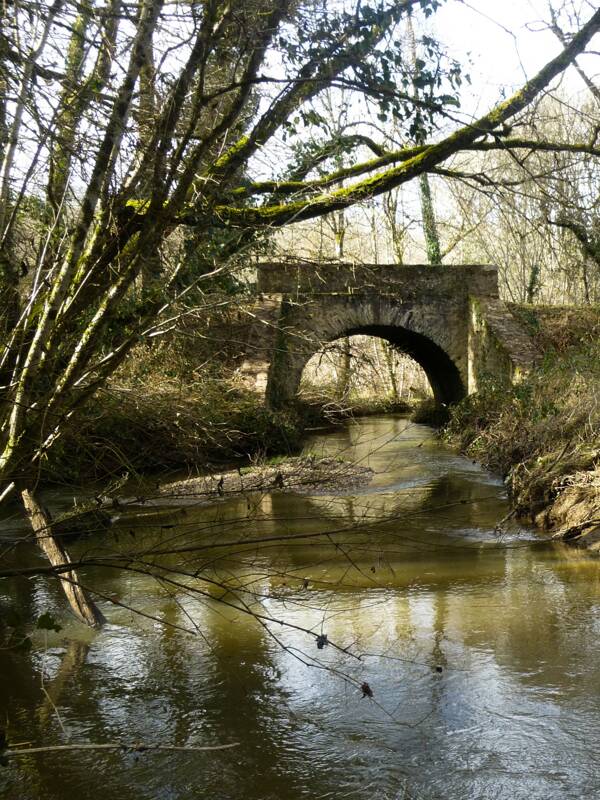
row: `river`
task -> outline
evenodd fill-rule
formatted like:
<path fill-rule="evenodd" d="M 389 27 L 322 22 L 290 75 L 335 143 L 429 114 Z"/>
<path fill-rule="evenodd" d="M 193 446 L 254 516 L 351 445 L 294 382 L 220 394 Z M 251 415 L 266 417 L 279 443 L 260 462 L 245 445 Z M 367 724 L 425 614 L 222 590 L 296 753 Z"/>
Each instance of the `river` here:
<path fill-rule="evenodd" d="M 600 560 L 545 540 L 533 531 L 510 522 L 496 527 L 509 510 L 502 481 L 438 443 L 431 429 L 391 415 L 357 420 L 306 441 L 306 452 L 340 456 L 374 468 L 373 482 L 348 496 L 275 493 L 221 501 L 142 523 L 124 522 L 105 534 L 78 540 L 74 555 L 177 549 L 178 555 L 144 557 L 160 565 L 160 580 L 138 572 L 91 568 L 81 579 L 122 605 L 102 604 L 109 623 L 97 634 L 71 620 L 56 585 L 43 577 L 0 582 L 0 607 L 14 606 L 31 619 L 48 610 L 62 623 L 60 632 L 36 630 L 29 653 L 6 650 L 0 654 L 0 723 L 12 742 L 40 745 L 126 742 L 194 747 L 236 744 L 232 749 L 143 752 L 66 751 L 13 757 L 0 770 L 0 798 L 50 800 L 77 797 L 95 800 L 224 798 L 228 800 L 388 800 L 406 798 L 429 800 L 542 800 L 600 797 L 597 749 L 600 738 Z M 4 558 L 25 565 L 39 556 L 23 543 Z"/>

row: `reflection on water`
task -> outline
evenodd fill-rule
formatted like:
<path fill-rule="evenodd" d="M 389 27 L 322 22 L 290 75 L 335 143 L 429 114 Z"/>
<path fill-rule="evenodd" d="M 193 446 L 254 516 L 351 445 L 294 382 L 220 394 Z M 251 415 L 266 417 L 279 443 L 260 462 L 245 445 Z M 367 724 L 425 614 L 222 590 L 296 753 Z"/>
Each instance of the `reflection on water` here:
<path fill-rule="evenodd" d="M 225 798 L 251 800 L 298 798 L 507 798 L 538 799 L 600 797 L 595 759 L 600 727 L 600 661 L 598 657 L 600 569 L 596 559 L 538 539 L 530 530 L 494 530 L 507 511 L 502 482 L 440 446 L 427 428 L 391 417 L 363 419 L 307 443 L 307 451 L 352 458 L 375 469 L 374 483 L 350 496 L 274 494 L 239 498 L 159 519 L 153 526 L 125 523 L 111 535 L 79 541 L 77 554 L 147 553 L 136 565 L 161 564 L 160 577 L 108 568 L 89 570 L 84 580 L 123 605 L 102 607 L 110 622 L 100 634 L 91 633 L 64 616 L 62 632 L 36 635 L 30 654 L 4 652 L 1 657 L 0 711 L 11 741 L 43 744 L 126 741 L 197 746 L 240 742 L 236 750 L 147 754 L 70 752 L 21 758 L 0 770 L 0 797 L 64 799 L 85 792 L 86 798 Z M 53 583 L 40 578 L 0 583 L 0 600 L 17 604 L 31 617 L 47 609 L 64 615 L 64 605 Z M 23 545 L 15 556 L 23 563 L 38 556 Z M 330 644 L 319 650 L 309 632 L 327 635 Z M 235 605 L 261 614 L 259 621 L 240 612 Z M 364 697 L 359 685 L 368 682 L 374 698 Z M 177 547 L 177 555 L 158 554 Z"/>

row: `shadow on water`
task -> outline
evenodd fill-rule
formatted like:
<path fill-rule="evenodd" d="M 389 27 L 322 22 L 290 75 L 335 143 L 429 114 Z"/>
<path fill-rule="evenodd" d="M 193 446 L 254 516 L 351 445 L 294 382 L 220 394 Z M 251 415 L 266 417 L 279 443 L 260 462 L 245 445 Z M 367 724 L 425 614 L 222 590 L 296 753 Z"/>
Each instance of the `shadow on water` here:
<path fill-rule="evenodd" d="M 251 800 L 298 798 L 532 798 L 541 800 L 600 796 L 594 761 L 600 722 L 598 635 L 600 631 L 600 572 L 598 560 L 540 540 L 532 531 L 514 526 L 500 533 L 495 526 L 508 510 L 500 480 L 439 445 L 430 430 L 396 417 L 362 419 L 307 443 L 307 452 L 352 458 L 375 469 L 373 484 L 352 494 L 303 496 L 282 493 L 240 498 L 196 509 L 144 528 L 125 523 L 107 536 L 78 541 L 78 555 L 180 547 L 182 553 L 151 557 L 166 568 L 161 578 L 110 569 L 89 571 L 85 580 L 123 605 L 105 608 L 110 623 L 97 635 L 69 620 L 55 585 L 41 578 L 0 582 L 0 602 L 33 619 L 47 609 L 61 617 L 61 632 L 34 632 L 31 652 L 4 651 L 1 656 L 0 712 L 11 741 L 44 744 L 123 741 L 198 746 L 240 742 L 235 750 L 142 754 L 65 752 L 22 757 L 0 770 L 1 797 L 57 800 L 85 793 L 86 798 L 224 798 Z M 221 603 L 220 599 L 265 615 L 262 623 Z M 201 575 L 169 583 L 170 569 Z M 22 545 L 14 557 L 22 564 L 37 556 Z M 317 649 L 316 634 L 327 634 L 330 645 Z M 358 687 L 366 680 L 374 694 L 370 699 Z M 135 615 L 128 606 L 152 615 L 156 620 Z"/>

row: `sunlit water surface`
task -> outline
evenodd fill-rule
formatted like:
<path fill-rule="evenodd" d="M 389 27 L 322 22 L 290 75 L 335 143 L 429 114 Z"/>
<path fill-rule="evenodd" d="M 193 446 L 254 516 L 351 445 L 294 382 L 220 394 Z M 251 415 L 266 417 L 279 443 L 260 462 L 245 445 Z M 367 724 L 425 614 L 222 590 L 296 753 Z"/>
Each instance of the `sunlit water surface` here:
<path fill-rule="evenodd" d="M 145 557 L 163 565 L 162 581 L 136 572 L 90 569 L 80 578 L 123 606 L 100 602 L 110 623 L 94 634 L 71 620 L 55 584 L 43 578 L 0 583 L 2 606 L 16 603 L 30 619 L 50 609 L 64 626 L 59 633 L 37 632 L 29 655 L 5 650 L 0 657 L 0 719 L 12 742 L 39 744 L 135 742 L 193 747 L 240 743 L 231 750 L 142 753 L 72 751 L 15 758 L 0 770 L 0 797 L 36 800 L 81 797 L 87 800 L 222 798 L 234 800 L 448 798 L 455 800 L 600 798 L 597 752 L 600 739 L 600 562 L 595 558 L 540 539 L 534 532 L 508 523 L 496 528 L 508 510 L 502 481 L 438 444 L 429 428 L 388 416 L 359 420 L 307 442 L 307 451 L 352 459 L 375 469 L 373 483 L 349 496 L 273 494 L 238 498 L 167 515 L 151 525 L 125 522 L 111 533 L 80 540 L 73 548 L 76 555 L 180 548 L 178 555 Z M 23 544 L 12 557 L 23 565 L 39 557 Z M 308 631 L 327 635 L 329 644 L 320 649 Z M 263 617 L 259 621 L 232 608 L 242 604 Z M 366 681 L 374 697 L 362 697 Z"/>

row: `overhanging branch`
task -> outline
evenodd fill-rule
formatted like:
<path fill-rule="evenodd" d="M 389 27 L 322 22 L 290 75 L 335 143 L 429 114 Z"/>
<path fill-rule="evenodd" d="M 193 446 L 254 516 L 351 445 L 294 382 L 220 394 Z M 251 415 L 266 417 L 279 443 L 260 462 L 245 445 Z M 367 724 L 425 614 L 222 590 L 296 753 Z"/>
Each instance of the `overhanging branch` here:
<path fill-rule="evenodd" d="M 329 212 L 346 208 L 356 203 L 379 195 L 431 170 L 455 154 L 473 147 L 478 139 L 494 132 L 505 122 L 523 109 L 561 73 L 586 46 L 592 38 L 600 29 L 600 10 L 598 10 L 557 57 L 547 64 L 517 92 L 472 124 L 463 127 L 438 143 L 424 147 L 420 152 L 409 154 L 404 162 L 384 172 L 325 195 L 280 205 L 270 205 L 258 208 L 238 208 L 226 205 L 219 205 L 211 209 L 189 210 L 178 217 L 177 222 L 184 224 L 196 224 L 209 222 L 216 225 L 244 227 L 275 227 L 320 216 Z M 506 146 L 506 141 L 479 143 L 488 146 Z"/>
<path fill-rule="evenodd" d="M 375 171 L 390 164 L 405 162 L 426 151 L 431 145 L 421 145 L 383 153 L 380 157 L 356 164 L 336 171 L 315 180 L 273 180 L 250 183 L 233 190 L 232 195 L 237 199 L 265 194 L 284 196 L 314 192 L 330 187 L 350 177 L 355 177 Z M 559 152 L 600 157 L 600 148 L 584 143 L 551 142 L 520 138 L 507 139 L 496 137 L 492 141 L 472 142 L 468 147 L 461 148 L 463 152 L 513 151 L 522 149 L 534 152 Z"/>

